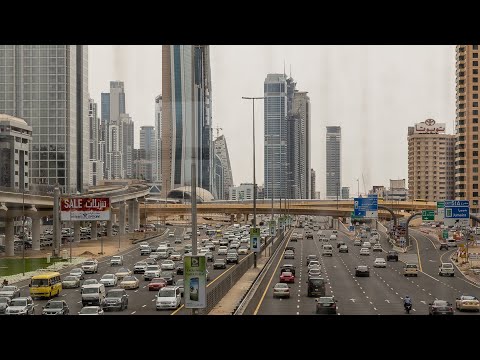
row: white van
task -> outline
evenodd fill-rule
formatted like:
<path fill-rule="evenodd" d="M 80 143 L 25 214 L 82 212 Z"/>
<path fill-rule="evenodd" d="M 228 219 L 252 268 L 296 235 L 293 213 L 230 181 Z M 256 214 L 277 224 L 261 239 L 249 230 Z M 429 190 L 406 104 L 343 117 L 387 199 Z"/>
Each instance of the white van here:
<path fill-rule="evenodd" d="M 83 306 L 90 305 L 99 305 L 100 307 L 106 296 L 106 293 L 104 284 L 92 284 L 90 285 L 84 285 L 81 290 L 82 304 Z"/>
<path fill-rule="evenodd" d="M 327 256 L 325 255 L 333 256 L 333 249 L 332 245 L 328 244 L 324 244 L 322 247 L 322 256 Z"/>
<path fill-rule="evenodd" d="M 167 286 L 159 290 L 156 296 L 156 310 L 167 309 L 176 309 L 180 306 L 181 300 L 181 292 L 179 286 Z"/>

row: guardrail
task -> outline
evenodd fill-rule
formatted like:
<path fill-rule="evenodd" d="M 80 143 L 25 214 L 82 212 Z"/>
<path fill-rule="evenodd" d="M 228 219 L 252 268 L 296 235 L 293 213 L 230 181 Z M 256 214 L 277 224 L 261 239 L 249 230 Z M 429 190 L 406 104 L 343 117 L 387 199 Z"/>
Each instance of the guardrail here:
<path fill-rule="evenodd" d="M 237 265 L 230 270 L 222 274 L 220 279 L 214 283 L 207 293 L 207 304 L 206 308 L 201 310 L 200 314 L 204 315 L 208 314 L 246 272 L 249 269 L 254 265 L 254 253 L 250 253 Z M 260 251 L 262 251 L 276 239 L 282 239 L 276 241 L 277 245 L 283 238 L 283 232 L 280 236 L 273 238 L 271 237 L 267 238 Z"/>

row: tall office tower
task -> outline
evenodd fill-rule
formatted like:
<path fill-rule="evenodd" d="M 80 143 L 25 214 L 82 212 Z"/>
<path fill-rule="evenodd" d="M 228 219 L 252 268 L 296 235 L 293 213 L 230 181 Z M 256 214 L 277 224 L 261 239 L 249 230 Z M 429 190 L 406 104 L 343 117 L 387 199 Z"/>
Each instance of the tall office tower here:
<path fill-rule="evenodd" d="M 100 132 L 100 148 L 101 156 L 100 158 L 103 162 L 103 170 L 106 179 L 107 169 L 108 137 L 109 129 L 108 128 L 110 116 L 110 93 L 101 93 L 101 109 Z"/>
<path fill-rule="evenodd" d="M 155 99 L 155 144 L 156 154 L 154 168 L 154 181 L 162 185 L 162 178 L 161 155 L 162 131 L 162 95 L 158 95 Z"/>
<path fill-rule="evenodd" d="M 310 172 L 311 179 L 310 184 L 311 184 L 310 186 L 311 188 L 310 199 L 316 199 L 316 173 L 313 168 L 312 168 Z"/>
<path fill-rule="evenodd" d="M 225 175 L 225 171 L 223 165 L 222 166 L 222 161 L 216 152 L 215 151 L 214 158 L 214 185 L 213 187 L 214 191 L 213 195 L 216 200 L 224 200 L 225 195 L 225 191 L 224 189 L 225 185 L 225 181 L 224 179 Z"/>
<path fill-rule="evenodd" d="M 89 148 L 88 117 L 88 48 L 84 45 L 0 45 L 0 112 L 24 119 L 33 130 L 33 136 L 30 155 L 30 189 L 40 188 L 42 184 L 49 185 L 59 184 L 65 193 L 83 192 L 89 183 Z"/>
<path fill-rule="evenodd" d="M 462 200 L 470 200 L 471 213 L 479 213 L 480 206 L 479 201 L 479 153 L 479 109 L 478 105 L 479 91 L 478 87 L 479 81 L 479 68 L 478 64 L 479 60 L 479 45 L 456 45 L 456 113 L 455 172 L 455 199 Z"/>
<path fill-rule="evenodd" d="M 0 114 L 0 187 L 15 189 L 21 191 L 29 190 L 29 165 L 30 163 L 28 153 L 30 149 L 30 145 L 32 138 L 32 127 L 28 125 L 23 119 L 4 114 Z"/>
<path fill-rule="evenodd" d="M 122 178 L 133 178 L 133 173 L 132 164 L 133 158 L 132 158 L 134 146 L 134 123 L 131 118 L 128 114 L 120 114 L 120 120 L 122 136 L 123 138 L 121 143 L 122 155 L 122 161 L 124 173 Z"/>
<path fill-rule="evenodd" d="M 89 185 L 92 186 L 97 186 L 100 180 L 103 180 L 103 161 L 101 160 L 103 153 L 103 143 L 100 142 L 101 134 L 101 127 L 100 120 L 97 115 L 97 105 L 93 99 L 89 99 L 89 111 L 88 115 L 89 119 L 89 170 L 90 168 Z"/>
<path fill-rule="evenodd" d="M 214 145 L 215 153 L 218 157 L 221 163 L 223 170 L 223 187 L 220 187 L 217 191 L 217 199 L 221 199 L 225 200 L 229 199 L 229 189 L 234 186 L 233 177 L 230 162 L 227 144 L 224 134 L 215 138 Z M 220 189 L 223 188 L 223 191 Z"/>
<path fill-rule="evenodd" d="M 348 187 L 342 187 L 341 190 L 341 199 L 349 199 L 350 195 L 349 192 L 350 188 Z"/>
<path fill-rule="evenodd" d="M 265 198 L 286 198 L 287 192 L 287 165 L 288 161 L 287 154 L 287 79 L 285 74 L 268 74 L 264 82 L 264 176 Z"/>
<path fill-rule="evenodd" d="M 445 123 L 437 123 L 432 119 L 428 119 L 423 122 L 418 123 L 413 127 L 408 127 L 408 191 L 410 199 L 424 199 L 428 201 L 433 201 L 449 199 L 454 199 L 454 177 L 455 135 L 445 134 Z"/>
<path fill-rule="evenodd" d="M 153 181 L 154 177 L 155 164 L 156 158 L 156 134 L 154 126 L 142 126 L 140 130 L 140 149 L 144 149 L 146 156 L 146 161 L 150 162 L 149 166 L 145 168 L 144 173 L 145 171 L 145 179 L 148 179 L 148 181 Z M 149 173 L 150 169 L 153 172 Z"/>
<path fill-rule="evenodd" d="M 192 120 L 196 129 L 197 185 L 211 191 L 212 175 L 211 169 L 213 160 L 211 145 L 211 93 L 209 47 L 205 45 L 164 45 L 162 51 L 162 137 L 162 178 L 164 194 L 176 187 L 191 185 L 192 130 Z"/>
<path fill-rule="evenodd" d="M 341 126 L 327 126 L 326 143 L 326 199 L 335 199 L 340 196 L 341 182 Z"/>

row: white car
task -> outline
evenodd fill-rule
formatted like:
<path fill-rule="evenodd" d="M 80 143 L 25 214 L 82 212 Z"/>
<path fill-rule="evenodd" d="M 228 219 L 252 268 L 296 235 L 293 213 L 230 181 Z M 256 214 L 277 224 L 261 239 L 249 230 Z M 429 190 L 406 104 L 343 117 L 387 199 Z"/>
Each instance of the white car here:
<path fill-rule="evenodd" d="M 355 239 L 354 242 L 354 246 L 361 246 L 362 244 L 360 239 Z"/>
<path fill-rule="evenodd" d="M 226 255 L 228 250 L 228 247 L 226 246 L 220 246 L 218 249 L 217 253 L 219 254 L 217 255 Z"/>
<path fill-rule="evenodd" d="M 370 249 L 371 247 L 371 243 L 367 241 L 365 241 L 362 245 L 363 248 L 367 248 Z"/>
<path fill-rule="evenodd" d="M 439 267 L 439 276 L 454 276 L 454 267 L 452 263 L 441 263 L 441 265 Z"/>
<path fill-rule="evenodd" d="M 168 237 L 175 237 L 175 233 L 174 232 L 170 232 L 168 235 Z"/>
<path fill-rule="evenodd" d="M 123 265 L 123 256 L 121 255 L 117 255 L 119 256 L 112 256 L 111 260 L 110 261 L 110 265 L 113 266 L 119 266 Z"/>
<path fill-rule="evenodd" d="M 97 273 L 98 271 L 98 262 L 91 261 L 87 261 L 82 264 L 82 269 L 84 272 L 85 273 Z"/>
<path fill-rule="evenodd" d="M 240 255 L 244 255 L 248 254 L 248 249 L 249 251 L 248 247 L 243 245 L 238 248 L 238 254 Z"/>
<path fill-rule="evenodd" d="M 159 290 L 158 294 L 156 296 L 156 310 L 167 309 L 176 309 L 180 306 L 181 300 L 181 294 L 179 286 L 166 286 Z M 195 293 L 191 291 L 190 294 L 195 296 Z M 194 291 L 198 291 L 198 287 Z M 198 297 L 198 293 L 196 294 Z"/>
<path fill-rule="evenodd" d="M 175 270 L 175 262 L 171 260 L 163 260 L 161 264 L 161 270 Z"/>
<path fill-rule="evenodd" d="M 382 268 L 386 268 L 386 262 L 384 258 L 376 258 L 374 262 L 374 267 Z"/>
<path fill-rule="evenodd" d="M 321 267 L 320 264 L 320 262 L 316 260 L 311 260 L 308 265 L 307 268 L 310 269 L 314 267 Z"/>
<path fill-rule="evenodd" d="M 337 239 L 337 235 L 336 234 L 332 234 L 331 236 L 330 234 L 330 240 L 336 240 Z"/>
<path fill-rule="evenodd" d="M 144 280 L 150 280 L 156 277 L 160 277 L 161 271 L 161 270 L 159 265 L 149 265 L 145 271 L 143 277 L 144 275 Z"/>
<path fill-rule="evenodd" d="M 360 250 L 360 255 L 370 255 L 370 250 L 368 248 L 364 247 L 363 246 Z"/>
<path fill-rule="evenodd" d="M 75 276 L 82 280 L 84 279 L 84 271 L 80 268 L 75 268 L 71 270 L 69 274 L 71 276 Z"/>
<path fill-rule="evenodd" d="M 378 243 L 374 245 L 372 250 L 375 251 L 380 251 L 380 252 L 382 251 L 382 247 L 381 244 Z"/>
<path fill-rule="evenodd" d="M 117 276 L 116 278 L 115 274 L 104 274 L 101 278 L 99 282 L 102 284 L 104 284 L 105 287 L 112 286 L 116 286 L 118 281 Z"/>

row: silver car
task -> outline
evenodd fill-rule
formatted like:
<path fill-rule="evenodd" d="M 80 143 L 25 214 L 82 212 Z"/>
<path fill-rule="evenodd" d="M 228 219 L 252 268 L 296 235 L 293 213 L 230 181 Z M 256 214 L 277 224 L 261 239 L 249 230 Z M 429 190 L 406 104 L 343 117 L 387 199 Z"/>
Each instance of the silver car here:
<path fill-rule="evenodd" d="M 171 260 L 163 260 L 161 264 L 161 270 L 174 270 L 175 268 L 175 262 Z"/>
<path fill-rule="evenodd" d="M 14 299 L 13 299 L 10 304 L 7 308 L 5 312 L 6 315 L 34 315 L 35 312 L 34 305 L 33 301 L 31 297 L 19 297 Z"/>
<path fill-rule="evenodd" d="M 11 299 L 15 298 L 20 297 L 20 290 L 17 286 L 11 285 L 7 285 L 0 288 L 0 297 L 7 297 Z"/>
<path fill-rule="evenodd" d="M 104 274 L 100 280 L 99 282 L 102 284 L 104 284 L 105 287 L 112 286 L 116 286 L 118 281 L 118 280 L 115 274 Z"/>
<path fill-rule="evenodd" d="M 66 276 L 62 282 L 62 288 L 66 289 L 71 288 L 76 288 L 80 287 L 80 283 L 81 283 L 80 279 L 76 276 L 72 276 L 68 275 L 70 276 Z"/>
<path fill-rule="evenodd" d="M 273 288 L 273 297 L 281 297 L 290 298 L 290 287 L 285 283 L 277 283 Z"/>

